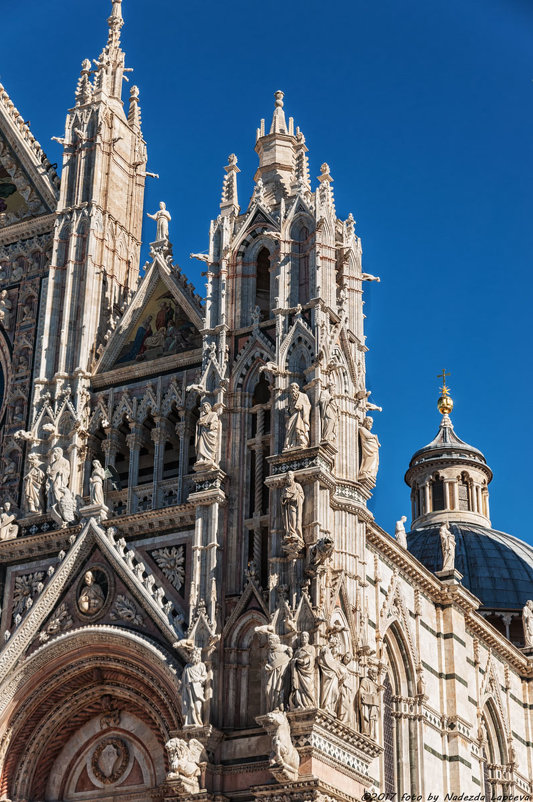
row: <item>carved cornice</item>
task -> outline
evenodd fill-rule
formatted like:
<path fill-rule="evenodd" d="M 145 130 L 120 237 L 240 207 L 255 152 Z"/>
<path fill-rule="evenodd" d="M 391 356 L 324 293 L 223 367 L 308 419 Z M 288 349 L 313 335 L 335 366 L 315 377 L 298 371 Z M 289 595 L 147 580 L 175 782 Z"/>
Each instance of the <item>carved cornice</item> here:
<path fill-rule="evenodd" d="M 0 230 L 0 245 L 7 245 L 48 233 L 53 237 L 54 225 L 56 216 L 53 212 L 52 214 L 41 215 L 37 217 L 24 219 L 22 221 L 14 223 Z"/>
<path fill-rule="evenodd" d="M 201 365 L 202 357 L 202 349 L 195 349 L 179 354 L 171 355 L 146 362 L 113 369 L 101 374 L 95 374 L 91 379 L 91 389 L 100 390 L 114 385 L 131 384 L 149 375 L 162 375 L 184 369 L 193 365 Z"/>

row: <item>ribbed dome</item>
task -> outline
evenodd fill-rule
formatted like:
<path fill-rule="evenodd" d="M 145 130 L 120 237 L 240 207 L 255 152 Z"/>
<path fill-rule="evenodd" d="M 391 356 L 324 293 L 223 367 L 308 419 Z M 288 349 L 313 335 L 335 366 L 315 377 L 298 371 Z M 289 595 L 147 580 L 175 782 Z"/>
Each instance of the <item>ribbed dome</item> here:
<path fill-rule="evenodd" d="M 533 598 L 533 548 L 522 541 L 508 534 L 469 523 L 450 523 L 449 527 L 456 539 L 456 550 L 455 567 L 463 575 L 462 584 L 481 600 L 483 607 L 496 610 L 519 609 L 524 606 L 527 600 Z M 432 572 L 439 571 L 442 566 L 442 555 L 438 524 L 416 528 L 407 535 L 409 551 Z"/>

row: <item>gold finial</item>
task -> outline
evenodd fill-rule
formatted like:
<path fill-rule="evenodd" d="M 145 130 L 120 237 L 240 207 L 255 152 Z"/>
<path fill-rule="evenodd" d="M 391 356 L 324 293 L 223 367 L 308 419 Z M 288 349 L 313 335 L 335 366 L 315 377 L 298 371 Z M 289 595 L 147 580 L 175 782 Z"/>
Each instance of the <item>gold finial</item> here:
<path fill-rule="evenodd" d="M 446 379 L 450 374 L 443 369 L 441 373 L 436 376 L 441 379 L 443 383 L 441 390 L 441 395 L 438 400 L 437 404 L 439 411 L 442 415 L 451 413 L 453 409 L 453 401 L 449 394 L 450 390 L 446 383 Z"/>

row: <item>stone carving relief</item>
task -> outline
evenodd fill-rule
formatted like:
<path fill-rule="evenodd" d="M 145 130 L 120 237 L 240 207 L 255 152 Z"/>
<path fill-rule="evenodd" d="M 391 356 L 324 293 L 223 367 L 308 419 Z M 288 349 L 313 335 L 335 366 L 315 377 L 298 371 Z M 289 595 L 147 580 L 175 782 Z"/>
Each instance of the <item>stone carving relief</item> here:
<path fill-rule="evenodd" d="M 82 586 L 77 599 L 77 603 L 79 611 L 83 616 L 90 617 L 97 616 L 102 610 L 105 604 L 107 592 L 107 579 L 103 571 L 93 569 L 85 572 Z"/>
<path fill-rule="evenodd" d="M 311 405 L 306 393 L 300 391 L 298 384 L 294 382 L 289 386 L 289 402 L 288 406 L 289 418 L 287 424 L 284 446 L 284 450 L 300 448 L 307 448 L 309 444 L 310 421 Z"/>
<path fill-rule="evenodd" d="M 128 765 L 130 756 L 128 746 L 125 741 L 117 737 L 110 737 L 99 742 L 95 748 L 91 758 L 91 765 L 92 771 L 97 780 L 106 785 L 116 784 L 124 774 Z"/>
<path fill-rule="evenodd" d="M 45 571 L 38 571 L 30 574 L 20 575 L 15 578 L 13 593 L 13 618 L 23 613 L 32 603 L 34 597 L 39 594 L 44 587 Z"/>
<path fill-rule="evenodd" d="M 191 794 L 198 793 L 200 789 L 199 780 L 201 773 L 200 763 L 207 762 L 207 756 L 204 746 L 196 739 L 186 740 L 179 738 L 172 738 L 165 745 L 169 763 L 169 771 L 166 778 L 167 782 L 178 783 L 182 791 Z"/>
<path fill-rule="evenodd" d="M 123 594 L 118 594 L 113 605 L 110 615 L 111 619 L 116 620 L 122 620 L 136 626 L 143 626 L 144 622 L 144 618 L 139 613 L 137 607 L 134 602 Z"/>
<path fill-rule="evenodd" d="M 152 552 L 151 555 L 164 574 L 173 586 L 178 591 L 183 587 L 185 580 L 185 549 L 183 545 L 158 549 Z"/>
<path fill-rule="evenodd" d="M 43 628 L 39 634 L 39 642 L 46 642 L 52 637 L 65 631 L 73 626 L 73 620 L 65 602 L 62 602 L 57 608 L 47 625 Z"/>
<path fill-rule="evenodd" d="M 0 292 L 0 323 L 6 331 L 9 331 L 11 327 L 11 320 L 13 309 L 13 304 L 8 295 L 7 289 Z"/>
<path fill-rule="evenodd" d="M 271 736 L 271 751 L 268 764 L 277 780 L 296 780 L 298 776 L 300 758 L 297 750 L 292 743 L 290 727 L 285 711 L 275 709 L 257 719 Z"/>

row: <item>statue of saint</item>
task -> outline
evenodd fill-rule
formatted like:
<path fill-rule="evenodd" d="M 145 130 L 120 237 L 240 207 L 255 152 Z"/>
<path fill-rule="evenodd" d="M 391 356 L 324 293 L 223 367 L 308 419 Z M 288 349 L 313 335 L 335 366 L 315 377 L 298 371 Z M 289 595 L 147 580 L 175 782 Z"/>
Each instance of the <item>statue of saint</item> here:
<path fill-rule="evenodd" d="M 201 648 L 195 647 L 191 653 L 190 661 L 185 665 L 181 679 L 181 695 L 184 726 L 203 726 L 204 722 L 203 717 L 203 705 L 205 701 L 205 687 L 207 680 L 207 670 L 205 665 L 201 659 Z"/>
<path fill-rule="evenodd" d="M 104 605 L 105 599 L 104 593 L 100 585 L 96 582 L 95 577 L 92 571 L 86 571 L 84 578 L 85 583 L 78 599 L 78 605 L 79 609 L 83 614 L 92 616 L 99 612 Z"/>
<path fill-rule="evenodd" d="M 99 460 L 94 460 L 92 464 L 93 468 L 89 482 L 90 486 L 90 495 L 91 503 L 97 505 L 105 505 L 104 496 L 104 483 L 106 476 L 105 470 Z"/>
<path fill-rule="evenodd" d="M 359 428 L 359 435 L 361 450 L 361 462 L 358 477 L 359 480 L 370 479 L 375 480 L 378 471 L 379 461 L 379 450 L 380 444 L 377 436 L 371 433 L 373 423 L 373 419 L 368 416 L 364 418 L 362 425 Z"/>
<path fill-rule="evenodd" d="M 294 653 L 291 664 L 292 670 L 292 691 L 290 699 L 290 703 L 291 709 L 315 707 L 316 703 L 315 696 L 315 649 L 309 642 L 309 633 L 304 631 L 301 635 L 301 645 Z"/>
<path fill-rule="evenodd" d="M 285 675 L 291 661 L 292 653 L 292 649 L 282 643 L 278 635 L 274 633 L 268 633 L 268 648 L 267 661 L 264 669 L 266 676 L 266 697 L 267 711 L 271 712 L 275 710 L 284 710 L 285 704 Z"/>
<path fill-rule="evenodd" d="M 533 600 L 528 600 L 522 611 L 522 617 L 524 634 L 525 647 L 533 647 Z"/>
<path fill-rule="evenodd" d="M 395 538 L 399 544 L 401 546 L 405 549 L 407 549 L 407 541 L 405 527 L 405 523 L 407 520 L 407 516 L 401 516 L 400 520 L 396 522 L 395 533 Z"/>
<path fill-rule="evenodd" d="M 171 215 L 166 209 L 166 205 L 164 202 L 160 202 L 158 211 L 154 214 L 147 213 L 147 216 L 156 221 L 157 225 L 156 234 L 156 242 L 168 241 L 169 227 L 169 222 L 171 219 Z"/>
<path fill-rule="evenodd" d="M 368 666 L 368 676 L 362 679 L 359 688 L 358 697 L 360 721 L 361 732 L 375 740 L 377 736 L 377 724 L 379 712 L 379 693 L 376 681 L 376 671 L 372 666 Z"/>
<path fill-rule="evenodd" d="M 317 661 L 320 669 L 321 679 L 321 690 L 320 707 L 336 717 L 340 693 L 340 687 L 345 675 L 345 669 L 337 658 L 337 651 L 338 645 L 336 637 L 332 636 L 329 643 L 325 645 L 320 649 Z"/>
<path fill-rule="evenodd" d="M 354 702 L 356 686 L 356 672 L 354 666 L 354 662 L 353 655 L 349 652 L 342 657 L 342 674 L 340 684 L 340 693 L 338 709 L 339 709 L 338 715 L 340 720 L 349 725 L 353 725 L 355 710 Z"/>
<path fill-rule="evenodd" d="M 440 528 L 439 533 L 441 544 L 443 559 L 442 571 L 453 571 L 455 567 L 455 554 L 456 544 L 455 537 L 446 524 L 442 524 Z"/>
<path fill-rule="evenodd" d="M 201 406 L 201 413 L 196 426 L 196 437 L 195 441 L 196 457 L 195 467 L 201 468 L 208 467 L 216 467 L 218 462 L 218 448 L 220 423 L 218 414 L 212 408 L 210 402 L 204 401 Z"/>
<path fill-rule="evenodd" d="M 301 392 L 297 383 L 291 383 L 289 390 L 289 419 L 287 425 L 284 446 L 284 450 L 299 448 L 305 448 L 309 446 L 310 415 L 311 409 L 311 404 L 306 394 Z"/>
<path fill-rule="evenodd" d="M 320 394 L 319 403 L 322 430 L 321 433 L 321 440 L 331 442 L 335 440 L 338 415 L 338 405 L 333 395 L 333 392 L 335 387 L 334 382 L 330 380 L 325 388 L 323 388 Z"/>
<path fill-rule="evenodd" d="M 23 480 L 23 485 L 25 505 L 27 513 L 38 513 L 42 512 L 42 493 L 45 476 L 44 472 L 41 468 L 39 459 L 36 454 L 29 454 L 28 461 L 30 466 Z"/>
<path fill-rule="evenodd" d="M 304 491 L 301 485 L 295 481 L 293 472 L 288 470 L 285 487 L 282 489 L 281 498 L 285 536 L 285 541 L 303 546 L 302 524 L 302 520 L 304 496 Z"/>
<path fill-rule="evenodd" d="M 17 537 L 18 531 L 18 524 L 14 523 L 17 517 L 11 511 L 11 504 L 9 501 L 5 501 L 2 507 L 0 507 L 0 540 L 9 540 Z"/>
<path fill-rule="evenodd" d="M 63 455 L 63 450 L 60 446 L 52 449 L 49 465 L 46 470 L 48 502 L 48 508 L 51 509 L 60 501 L 68 488 L 68 483 L 70 475 L 70 466 L 69 462 Z"/>

